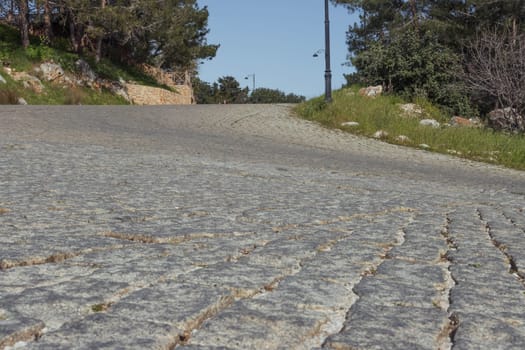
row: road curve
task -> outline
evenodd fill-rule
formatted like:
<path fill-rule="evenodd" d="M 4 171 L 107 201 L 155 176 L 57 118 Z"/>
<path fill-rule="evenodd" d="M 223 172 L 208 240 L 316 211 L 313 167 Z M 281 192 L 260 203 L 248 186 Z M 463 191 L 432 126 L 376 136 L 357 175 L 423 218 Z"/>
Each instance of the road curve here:
<path fill-rule="evenodd" d="M 298 119 L 287 105 L 219 105 L 213 106 L 114 107 L 62 106 L 5 106 L 0 109 L 0 349 L 177 349 L 525 349 L 525 173 L 392 145 L 335 131 Z"/>

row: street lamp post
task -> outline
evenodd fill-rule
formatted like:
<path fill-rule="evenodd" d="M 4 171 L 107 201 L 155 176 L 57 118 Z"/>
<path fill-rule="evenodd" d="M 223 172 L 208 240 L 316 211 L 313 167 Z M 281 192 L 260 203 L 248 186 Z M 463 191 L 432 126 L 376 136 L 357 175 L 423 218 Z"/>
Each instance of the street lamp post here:
<path fill-rule="evenodd" d="M 246 79 L 246 80 L 250 78 L 248 77 L 252 77 L 252 95 L 254 90 L 255 90 L 255 72 L 254 74 L 250 74 L 245 77 L 244 79 Z"/>
<path fill-rule="evenodd" d="M 329 103 L 332 101 L 332 88 L 331 79 L 332 77 L 330 65 L 330 32 L 329 9 L 329 1 L 325 0 L 325 66 L 326 64 L 325 73 L 325 101 Z"/>

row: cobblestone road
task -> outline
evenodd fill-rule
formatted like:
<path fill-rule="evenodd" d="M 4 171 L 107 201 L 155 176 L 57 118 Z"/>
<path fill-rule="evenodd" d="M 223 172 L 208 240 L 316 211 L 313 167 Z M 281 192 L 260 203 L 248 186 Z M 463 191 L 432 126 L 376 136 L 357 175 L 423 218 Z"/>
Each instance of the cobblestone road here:
<path fill-rule="evenodd" d="M 3 107 L 0 111 L 0 349 L 443 349 L 525 349 L 525 173 L 376 142 L 328 130 L 292 117 L 287 106 L 102 107 Z"/>

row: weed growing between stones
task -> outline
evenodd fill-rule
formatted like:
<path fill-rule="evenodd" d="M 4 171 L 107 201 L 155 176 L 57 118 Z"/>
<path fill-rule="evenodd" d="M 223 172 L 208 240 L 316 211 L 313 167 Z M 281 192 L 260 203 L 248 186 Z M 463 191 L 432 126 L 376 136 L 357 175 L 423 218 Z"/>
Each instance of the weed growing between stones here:
<path fill-rule="evenodd" d="M 112 304 L 110 303 L 102 303 L 98 304 L 95 304 L 91 306 L 91 311 L 98 313 L 98 312 L 102 312 L 107 311 Z"/>

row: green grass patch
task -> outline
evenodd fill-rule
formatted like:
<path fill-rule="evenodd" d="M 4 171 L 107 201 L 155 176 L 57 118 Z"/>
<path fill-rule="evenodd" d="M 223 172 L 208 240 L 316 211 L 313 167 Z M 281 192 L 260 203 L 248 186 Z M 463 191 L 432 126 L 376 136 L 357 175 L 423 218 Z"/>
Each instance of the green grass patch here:
<path fill-rule="evenodd" d="M 408 117 L 400 110 L 400 104 L 407 103 L 398 97 L 386 95 L 374 98 L 365 97 L 358 95 L 358 86 L 334 91 L 333 96 L 333 102 L 329 104 L 325 103 L 323 97 L 318 97 L 298 105 L 295 109 L 296 113 L 303 118 L 317 122 L 329 128 L 337 128 L 355 134 L 371 137 L 379 130 L 387 131 L 388 135 L 383 140 L 390 143 L 420 148 L 422 144 L 429 145 L 428 150 L 457 156 L 468 159 L 497 164 L 516 169 L 525 170 L 525 135 L 510 135 L 493 131 L 485 128 L 475 128 L 443 126 L 439 128 L 435 128 L 419 125 L 420 119 L 434 119 L 444 125 L 449 121 L 450 117 L 428 102 L 423 100 L 415 101 L 423 110 L 423 115 Z M 340 124 L 351 121 L 358 122 L 359 126 L 344 127 Z M 400 135 L 408 136 L 408 141 L 398 140 Z"/>
<path fill-rule="evenodd" d="M 43 93 L 36 93 L 30 90 L 26 89 L 19 90 L 25 100 L 31 105 L 120 105 L 129 104 L 126 100 L 119 96 L 117 96 L 106 90 L 98 91 L 89 88 L 62 86 L 46 82 L 42 82 L 44 86 Z"/>

